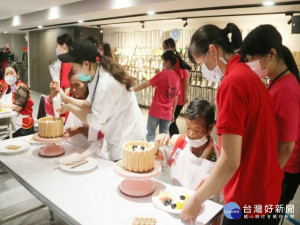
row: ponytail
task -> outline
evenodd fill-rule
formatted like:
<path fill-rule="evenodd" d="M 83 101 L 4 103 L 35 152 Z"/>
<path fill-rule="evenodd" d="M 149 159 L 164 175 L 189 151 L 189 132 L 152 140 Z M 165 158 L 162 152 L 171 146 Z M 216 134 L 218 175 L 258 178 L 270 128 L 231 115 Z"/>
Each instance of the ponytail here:
<path fill-rule="evenodd" d="M 282 46 L 282 57 L 289 70 L 293 73 L 298 81 L 299 84 L 300 82 L 299 75 L 299 71 L 297 67 L 296 63 L 292 54 L 289 49 L 285 46 Z"/>
<path fill-rule="evenodd" d="M 130 91 L 130 89 L 134 84 L 134 78 L 129 75 L 123 68 L 122 66 L 113 60 L 106 56 L 101 56 L 101 63 L 102 67 L 116 79 L 120 83 L 125 85 L 127 90 Z"/>
<path fill-rule="evenodd" d="M 179 63 L 179 67 L 182 69 L 191 70 L 191 66 L 190 66 L 182 59 L 180 55 L 177 51 L 176 48 L 176 44 L 174 40 L 175 39 L 169 38 L 165 40 L 164 41 L 163 43 L 169 48 L 174 48 L 175 53 Z"/>
<path fill-rule="evenodd" d="M 236 50 L 240 48 L 242 44 L 242 37 L 241 33 L 239 29 L 236 25 L 232 23 L 228 23 L 224 29 L 223 30 L 224 34 L 228 37 L 228 34 L 231 34 L 231 41 L 230 41 L 232 49 Z"/>
<path fill-rule="evenodd" d="M 224 29 L 220 29 L 220 28 L 216 26 L 211 24 L 205 25 L 199 28 L 192 36 L 188 54 L 191 61 L 194 62 L 194 56 L 199 56 L 202 54 L 206 54 L 208 50 L 210 44 L 213 44 L 223 49 L 227 53 L 234 54 L 237 49 L 239 49 L 242 43 L 242 37 L 241 33 L 239 29 L 236 25 L 232 23 L 228 23 Z M 228 34 L 231 34 L 231 40 L 229 40 Z"/>

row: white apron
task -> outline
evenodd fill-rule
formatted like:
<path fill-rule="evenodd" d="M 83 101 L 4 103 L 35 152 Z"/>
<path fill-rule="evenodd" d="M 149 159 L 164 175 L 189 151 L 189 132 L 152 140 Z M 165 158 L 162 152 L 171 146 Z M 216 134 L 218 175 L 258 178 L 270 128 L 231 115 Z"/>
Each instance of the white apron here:
<path fill-rule="evenodd" d="M 171 176 L 171 180 L 173 185 L 181 186 L 195 190 L 198 186 L 202 178 L 206 177 L 211 171 L 214 165 L 214 162 L 207 160 L 203 158 L 197 158 L 191 151 L 189 144 L 186 144 L 185 148 L 182 150 L 178 148 L 171 159 L 174 159 L 170 169 Z"/>
<path fill-rule="evenodd" d="M 107 145 L 104 139 L 91 141 L 86 138 L 83 134 L 78 134 L 76 135 L 71 137 L 66 140 L 71 143 L 84 149 L 89 149 L 93 150 L 96 154 L 104 158 L 108 159 L 107 150 Z M 71 127 L 82 127 L 86 125 L 77 117 L 71 112 L 70 111 L 68 117 L 64 126 L 64 130 Z M 89 132 L 90 134 L 90 130 L 89 128 Z"/>
<path fill-rule="evenodd" d="M 13 132 L 21 128 L 22 128 L 22 120 L 24 117 L 23 115 L 19 114 L 17 114 L 19 115 L 11 118 L 12 124 L 12 130 Z M 4 94 L 1 99 L 1 102 L 4 104 L 12 104 L 12 91 L 8 94 Z"/>

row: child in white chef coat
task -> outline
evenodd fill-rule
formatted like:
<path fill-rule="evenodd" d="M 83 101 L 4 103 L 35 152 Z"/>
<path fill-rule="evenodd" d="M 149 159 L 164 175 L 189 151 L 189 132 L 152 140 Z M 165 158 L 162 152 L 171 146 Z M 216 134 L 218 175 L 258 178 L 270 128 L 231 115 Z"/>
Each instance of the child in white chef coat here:
<path fill-rule="evenodd" d="M 156 145 L 159 149 L 157 159 L 163 161 L 163 166 L 170 165 L 171 180 L 173 185 L 181 186 L 195 190 L 203 182 L 205 178 L 210 172 L 219 156 L 219 151 L 214 141 L 210 135 L 215 123 L 215 110 L 214 106 L 204 99 L 196 99 L 190 102 L 185 112 L 186 122 L 186 134 L 174 135 L 170 138 L 167 134 L 159 134 L 156 138 Z"/>

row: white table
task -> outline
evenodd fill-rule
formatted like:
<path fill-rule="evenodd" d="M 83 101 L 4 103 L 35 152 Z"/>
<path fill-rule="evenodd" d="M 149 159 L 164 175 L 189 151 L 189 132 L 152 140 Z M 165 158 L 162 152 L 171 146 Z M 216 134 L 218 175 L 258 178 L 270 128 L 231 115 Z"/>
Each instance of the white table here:
<path fill-rule="evenodd" d="M 8 119 L 8 125 L 9 137 L 11 140 L 12 136 L 12 123 L 11 118 L 14 117 L 18 116 L 19 113 L 15 111 L 11 111 L 11 112 L 0 113 L 0 119 Z"/>
<path fill-rule="evenodd" d="M 58 158 L 43 158 L 38 155 L 38 148 L 42 145 L 31 145 L 30 149 L 15 155 L 8 155 L 0 154 L 0 164 L 14 177 L 38 199 L 68 223 L 72 224 L 91 225 L 96 225 L 101 224 L 106 225 L 121 225 L 120 219 L 130 216 L 129 214 L 135 210 L 157 210 L 152 202 L 151 196 L 140 198 L 134 198 L 125 196 L 121 194 L 118 187 L 123 179 L 113 171 L 114 163 L 94 155 L 98 162 L 98 167 L 92 171 L 78 174 L 69 173 L 61 170 L 55 162 Z M 72 152 L 83 152 L 84 150 L 72 145 L 68 143 L 63 143 L 66 152 L 65 155 L 69 155 Z M 183 224 L 177 214 L 173 215 L 169 214 L 171 219 L 170 224 L 174 225 Z M 158 181 L 154 181 L 156 189 L 164 189 L 169 185 Z M 210 213 L 216 205 L 206 206 L 206 213 Z M 202 223 L 196 223 L 197 225 Z"/>

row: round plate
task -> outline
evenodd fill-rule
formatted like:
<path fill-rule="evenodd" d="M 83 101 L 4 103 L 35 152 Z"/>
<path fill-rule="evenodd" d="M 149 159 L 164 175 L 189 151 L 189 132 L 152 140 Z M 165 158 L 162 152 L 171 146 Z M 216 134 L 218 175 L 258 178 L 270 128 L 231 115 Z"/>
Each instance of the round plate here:
<path fill-rule="evenodd" d="M 56 157 L 64 154 L 65 152 L 64 147 L 59 145 L 57 145 L 54 143 L 50 144 L 48 144 L 45 146 L 39 148 L 38 155 L 39 155 L 43 157 Z"/>
<path fill-rule="evenodd" d="M 155 218 L 156 220 L 156 225 L 161 225 L 172 224 L 173 219 L 172 216 L 153 207 L 146 207 L 141 209 L 137 208 L 131 208 L 122 210 L 122 211 L 115 219 L 114 224 L 123 225 L 132 225 L 132 220 L 133 222 L 134 218 L 140 217 Z"/>
<path fill-rule="evenodd" d="M 44 144 L 41 142 L 36 141 L 33 137 L 33 135 L 31 135 L 27 137 L 26 140 L 28 142 L 31 144 Z"/>
<path fill-rule="evenodd" d="M 172 213 L 178 214 L 182 211 L 178 209 L 172 209 L 170 205 L 165 206 L 161 200 L 160 202 L 160 193 L 163 192 L 169 192 L 172 197 L 174 197 L 173 203 L 174 202 L 182 202 L 184 201 L 180 200 L 180 195 L 184 195 L 188 194 L 191 195 L 195 192 L 193 190 L 182 187 L 172 186 L 173 187 L 169 187 L 165 190 L 158 190 L 153 194 L 152 199 L 153 204 L 160 209 L 167 212 Z M 202 207 L 201 212 L 203 209 Z"/>
<path fill-rule="evenodd" d="M 71 172 L 82 172 L 91 170 L 97 167 L 98 165 L 98 164 L 97 160 L 91 157 L 89 157 L 85 159 L 85 160 L 89 161 L 88 162 L 84 164 L 79 166 L 72 169 L 71 167 L 75 165 L 77 164 L 71 165 L 59 165 L 59 167 L 63 170 Z"/>
<path fill-rule="evenodd" d="M 119 175 L 124 178 L 128 179 L 143 180 L 151 179 L 156 177 L 160 175 L 161 171 L 161 166 L 159 163 L 155 162 L 155 167 L 151 171 L 140 173 L 136 172 L 132 172 L 127 170 L 122 167 L 122 159 L 115 164 L 114 171 Z"/>
<path fill-rule="evenodd" d="M 24 151 L 30 148 L 30 144 L 26 142 L 22 141 L 14 140 L 10 140 L 6 141 L 0 144 L 0 153 L 11 154 L 12 154 Z M 19 146 L 21 147 L 15 150 L 11 150 L 4 148 L 9 145 L 14 145 Z"/>
<path fill-rule="evenodd" d="M 33 139 L 36 141 L 43 143 L 55 143 L 63 141 L 67 139 L 68 137 L 69 136 L 65 136 L 65 135 L 61 137 L 55 138 L 43 138 L 38 135 L 38 131 L 37 133 L 33 134 Z"/>
<path fill-rule="evenodd" d="M 11 112 L 13 110 L 10 108 L 0 108 L 0 114 L 5 113 Z"/>

